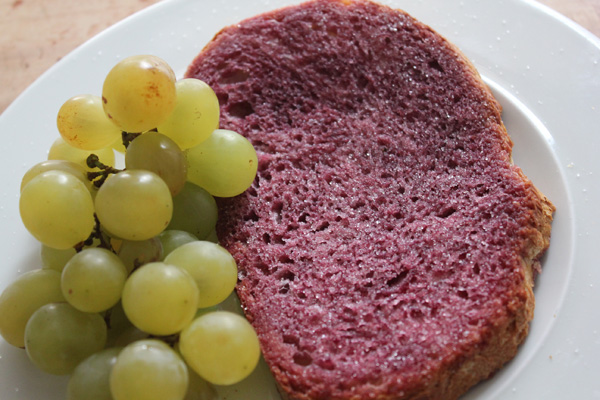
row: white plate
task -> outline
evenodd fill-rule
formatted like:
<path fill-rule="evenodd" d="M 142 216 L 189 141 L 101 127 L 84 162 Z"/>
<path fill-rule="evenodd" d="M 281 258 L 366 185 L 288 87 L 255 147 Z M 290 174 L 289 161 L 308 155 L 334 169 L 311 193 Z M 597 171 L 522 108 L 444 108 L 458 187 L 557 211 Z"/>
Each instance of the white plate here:
<path fill-rule="evenodd" d="M 600 238 L 600 161 L 600 40 L 560 15 L 532 1 L 518 0 L 481 1 L 413 0 L 386 0 L 387 4 L 404 9 L 438 31 L 460 47 L 475 64 L 504 107 L 504 119 L 515 143 L 514 160 L 557 207 L 550 246 L 535 289 L 537 301 L 536 312 L 529 337 L 514 360 L 490 380 L 472 389 L 463 399 L 600 399 L 600 270 L 595 252 Z M 66 99 L 80 93 L 99 93 L 104 76 L 117 61 L 126 56 L 143 53 L 155 54 L 167 60 L 180 77 L 197 52 L 223 27 L 263 11 L 298 2 L 291 0 L 256 1 L 222 0 L 173 0 L 159 3 L 115 25 L 74 51 L 45 73 L 0 116 L 2 189 L 0 199 L 0 253 L 5 261 L 0 272 L 0 291 L 22 272 L 39 267 L 38 246 L 22 226 L 18 214 L 19 179 L 30 166 L 44 159 L 48 148 L 57 135 L 54 121 L 57 110 Z M 0 399 L 64 399 L 66 380 L 37 372 L 21 350 L 12 348 L 0 338 Z M 268 374 L 261 370 L 241 387 L 223 391 L 223 399 L 268 400 L 278 398 Z"/>

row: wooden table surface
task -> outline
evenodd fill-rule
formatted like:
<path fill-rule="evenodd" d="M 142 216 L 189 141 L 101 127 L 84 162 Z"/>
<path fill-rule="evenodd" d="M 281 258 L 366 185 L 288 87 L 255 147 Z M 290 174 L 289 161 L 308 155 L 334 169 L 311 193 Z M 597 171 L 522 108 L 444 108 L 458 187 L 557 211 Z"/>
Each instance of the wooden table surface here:
<path fill-rule="evenodd" d="M 70 0 L 0 0 L 0 113 L 29 85 L 47 69 L 76 47 L 99 32 L 129 15 L 160 0 L 112 0 L 92 1 Z M 575 21 L 596 35 L 600 37 L 600 0 L 538 0 Z"/>

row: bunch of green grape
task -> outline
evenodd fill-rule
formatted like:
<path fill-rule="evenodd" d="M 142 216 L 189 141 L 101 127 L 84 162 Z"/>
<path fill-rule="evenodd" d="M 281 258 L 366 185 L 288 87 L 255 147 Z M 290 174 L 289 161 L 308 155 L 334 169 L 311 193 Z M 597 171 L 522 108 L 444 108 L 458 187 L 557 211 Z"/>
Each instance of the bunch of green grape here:
<path fill-rule="evenodd" d="M 170 66 L 159 57 L 143 55 L 125 58 L 106 75 L 101 96 L 83 95 L 68 99 L 58 112 L 57 125 L 60 136 L 51 147 L 48 159 L 30 168 L 21 183 L 20 212 L 25 227 L 41 244 L 42 268 L 22 274 L 0 294 L 0 334 L 10 344 L 24 349 L 32 362 L 44 372 L 60 375 L 71 374 L 67 399 L 142 400 L 213 399 L 216 393 L 210 384 L 229 385 L 245 379 L 257 365 L 261 353 L 257 336 L 251 325 L 240 315 L 219 309 L 221 304 L 230 298 L 237 281 L 237 265 L 228 251 L 216 243 L 217 206 L 214 197 L 233 197 L 245 191 L 256 177 L 257 155 L 250 142 L 235 132 L 218 128 L 219 106 L 215 93 L 204 82 L 194 79 L 177 80 Z M 115 168 L 115 154 L 124 153 L 124 169 Z"/>

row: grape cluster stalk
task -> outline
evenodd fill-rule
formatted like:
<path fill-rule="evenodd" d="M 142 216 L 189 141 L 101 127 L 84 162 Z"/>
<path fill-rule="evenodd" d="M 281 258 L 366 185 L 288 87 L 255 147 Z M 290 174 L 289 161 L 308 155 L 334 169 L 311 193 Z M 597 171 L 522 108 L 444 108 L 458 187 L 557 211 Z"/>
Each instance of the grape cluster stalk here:
<path fill-rule="evenodd" d="M 57 112 L 57 129 L 60 134 L 49 150 L 48 159 L 31 167 L 22 178 L 19 207 L 24 226 L 40 242 L 42 268 L 22 274 L 0 294 L 0 335 L 11 345 L 21 348 L 36 367 L 49 374 L 70 375 L 67 391 L 68 400 L 208 400 L 217 398 L 213 385 L 230 385 L 245 379 L 257 365 L 261 351 L 255 330 L 243 316 L 221 309 L 232 298 L 237 279 L 237 265 L 231 254 L 217 243 L 215 228 L 218 215 L 215 197 L 232 197 L 243 193 L 256 178 L 257 154 L 250 142 L 236 132 L 219 128 L 219 105 L 216 95 L 206 83 L 196 79 L 177 80 L 169 64 L 157 56 L 141 55 L 129 57 L 116 64 L 105 77 L 101 95 L 81 94 L 67 100 Z M 123 153 L 125 168 L 115 168 L 115 153 Z"/>

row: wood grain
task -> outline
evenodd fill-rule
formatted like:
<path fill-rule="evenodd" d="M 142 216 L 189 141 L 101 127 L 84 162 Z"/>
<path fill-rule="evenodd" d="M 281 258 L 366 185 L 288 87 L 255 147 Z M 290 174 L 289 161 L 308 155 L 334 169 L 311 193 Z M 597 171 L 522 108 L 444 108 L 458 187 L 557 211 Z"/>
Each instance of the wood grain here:
<path fill-rule="evenodd" d="M 139 10 L 159 1 L 157 0 L 110 0 L 92 1 L 70 0 L 0 0 L 0 112 L 4 110 L 16 97 L 40 75 L 64 56 L 87 40 L 108 27 Z"/>
<path fill-rule="evenodd" d="M 159 1 L 157 0 L 112 0 L 92 1 L 70 0 L 0 0 L 0 113 L 4 110 L 16 97 L 40 75 L 69 52 L 99 32 L 137 11 Z M 600 37 L 600 0 L 539 0 L 547 5 L 572 19 L 596 35 Z"/>

